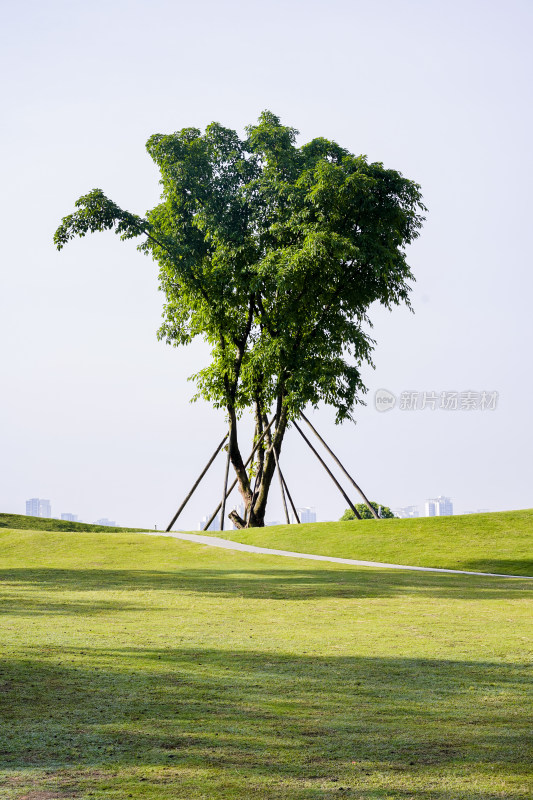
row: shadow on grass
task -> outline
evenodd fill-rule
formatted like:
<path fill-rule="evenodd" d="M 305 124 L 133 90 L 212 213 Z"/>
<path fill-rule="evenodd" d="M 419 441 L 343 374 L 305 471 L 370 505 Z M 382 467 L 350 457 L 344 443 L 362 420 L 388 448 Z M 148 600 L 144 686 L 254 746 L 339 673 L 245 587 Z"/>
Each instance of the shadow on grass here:
<path fill-rule="evenodd" d="M 0 615 L 5 614 L 16 616 L 40 616 L 44 615 L 91 616 L 106 614 L 113 614 L 124 611 L 127 606 L 128 610 L 141 609 L 145 608 L 137 603 L 111 600 L 107 601 L 100 600 L 96 601 L 92 599 L 84 602 L 80 601 L 65 600 L 61 602 L 55 602 L 48 597 L 41 599 L 33 594 L 29 596 L 11 596 L 3 597 L 0 593 Z"/>
<path fill-rule="evenodd" d="M 330 798 L 340 788 L 357 788 L 359 798 L 388 797 L 366 784 L 377 778 L 398 789 L 392 797 L 435 798 L 453 796 L 405 788 L 406 773 L 419 781 L 427 775 L 434 786 L 435 770 L 446 769 L 448 776 L 490 773 L 520 776 L 528 770 L 524 738 L 528 729 L 528 715 L 523 703 L 530 676 L 523 664 L 422 659 L 300 656 L 217 649 L 68 649 L 2 663 L 0 670 L 0 691 L 5 715 L 0 735 L 0 765 L 5 768 L 82 769 L 113 767 L 114 771 L 141 767 L 181 770 L 181 778 L 200 769 L 209 792 L 191 785 L 188 797 L 218 797 L 218 788 L 239 779 L 243 787 L 262 786 L 279 780 L 281 788 L 261 797 Z M 474 800 L 490 797 L 486 789 L 461 791 L 457 796 Z M 292 786 L 286 795 L 281 785 Z M 246 796 L 220 793 L 220 797 Z"/>
<path fill-rule="evenodd" d="M 0 570 L 0 583 L 13 584 L 26 588 L 88 592 L 100 590 L 119 591 L 180 591 L 259 599 L 302 600 L 321 598 L 340 598 L 389 597 L 414 591 L 435 597 L 466 599 L 498 600 L 533 594 L 533 584 L 520 580 L 420 573 L 397 570 L 383 570 L 363 568 L 329 569 L 317 566 L 311 569 L 269 569 L 258 566 L 257 570 L 195 569 L 168 571 L 90 569 L 53 569 L 49 568 Z M 67 610 L 67 606 L 28 596 L 28 613 L 39 604 L 40 610 L 61 613 Z M 108 603 L 79 602 L 79 612 L 112 611 L 121 607 L 120 600 Z M 19 614 L 23 609 L 25 600 L 19 597 Z M 5 602 L 4 612 L 10 611 L 9 604 Z M 130 607 L 129 600 L 121 605 Z"/>
<path fill-rule="evenodd" d="M 466 561 L 461 567 L 461 569 L 483 572 L 490 572 L 533 577 L 533 559 L 495 559 L 485 560 L 481 559 Z"/>

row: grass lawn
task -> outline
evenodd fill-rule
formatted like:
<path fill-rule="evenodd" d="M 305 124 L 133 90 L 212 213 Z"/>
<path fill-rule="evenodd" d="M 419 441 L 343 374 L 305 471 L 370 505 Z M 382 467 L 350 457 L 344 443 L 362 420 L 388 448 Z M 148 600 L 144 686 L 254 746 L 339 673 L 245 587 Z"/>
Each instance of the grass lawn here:
<path fill-rule="evenodd" d="M 532 797 L 531 754 L 526 745 L 531 715 L 528 651 L 533 581 L 380 570 L 226 551 L 187 542 L 132 533 L 12 530 L 0 528 L 0 640 L 2 649 L 0 667 L 0 798 L 21 800 L 145 798 L 183 800 L 241 799 L 328 800 L 341 797 L 374 800 L 476 800 Z M 305 550 L 322 552 L 330 534 L 306 525 Z M 470 548 L 451 565 L 471 561 Z M 412 563 L 411 549 L 405 557 L 398 550 L 397 560 Z M 345 554 L 365 558 L 369 553 L 354 550 Z M 431 563 L 445 556 L 425 552 Z"/>
<path fill-rule="evenodd" d="M 249 544 L 321 555 L 422 566 L 533 576 L 533 509 L 526 510 L 432 518 L 368 520 L 275 526 L 266 528 L 224 532 L 224 537 Z M 214 537 L 221 534 L 210 532 Z"/>
<path fill-rule="evenodd" d="M 49 518 L 43 518 L 14 514 L 0 513 L 0 529 L 5 528 L 21 530 L 36 530 L 86 532 L 121 532 L 142 531 L 147 529 L 121 527 L 105 526 L 94 524 Z"/>

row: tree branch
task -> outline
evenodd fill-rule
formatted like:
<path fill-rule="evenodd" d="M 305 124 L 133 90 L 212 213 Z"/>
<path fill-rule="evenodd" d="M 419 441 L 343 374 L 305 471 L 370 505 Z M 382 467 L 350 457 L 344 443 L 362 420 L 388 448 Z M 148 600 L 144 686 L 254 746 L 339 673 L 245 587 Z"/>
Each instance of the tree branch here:
<path fill-rule="evenodd" d="M 272 338 L 277 338 L 279 334 L 274 331 L 267 313 L 263 305 L 260 295 L 257 295 L 257 307 L 261 313 L 262 322 L 264 317 L 265 326 L 268 332 Z"/>

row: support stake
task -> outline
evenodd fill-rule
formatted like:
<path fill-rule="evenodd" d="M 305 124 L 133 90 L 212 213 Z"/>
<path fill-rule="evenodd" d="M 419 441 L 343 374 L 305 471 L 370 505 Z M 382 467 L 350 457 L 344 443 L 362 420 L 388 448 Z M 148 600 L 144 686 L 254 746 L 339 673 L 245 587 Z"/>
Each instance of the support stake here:
<path fill-rule="evenodd" d="M 224 482 L 223 499 L 222 497 L 221 508 L 220 531 L 224 531 L 224 519 L 226 502 L 227 492 L 227 487 L 229 470 L 230 460 L 230 446 L 228 442 L 228 450 L 226 462 Z"/>
<path fill-rule="evenodd" d="M 298 513 L 293 501 L 283 474 L 280 469 L 281 480 L 282 479 L 285 490 L 290 502 L 297 524 L 300 524 L 300 521 Z"/>
<path fill-rule="evenodd" d="M 368 507 L 371 514 L 378 520 L 379 516 L 370 502 L 362 490 L 355 481 L 331 449 L 303 413 L 301 413 L 301 417 L 311 429 L 345 474 L 359 493 Z"/>
<path fill-rule="evenodd" d="M 274 457 L 276 464 L 280 486 L 285 515 L 286 520 L 286 524 L 290 525 L 290 521 L 287 506 L 284 488 L 284 483 L 283 479 L 279 465 L 278 456 L 275 447 L 273 447 L 273 451 Z"/>
<path fill-rule="evenodd" d="M 170 532 L 173 526 L 190 499 L 211 465 L 222 448 L 229 434 L 226 434 L 211 457 L 207 464 L 174 516 L 166 529 L 166 532 Z"/>
<path fill-rule="evenodd" d="M 317 458 L 329 475 L 347 502 L 357 518 L 361 520 L 361 516 L 327 465 L 305 435 L 294 419 L 293 424 Z"/>

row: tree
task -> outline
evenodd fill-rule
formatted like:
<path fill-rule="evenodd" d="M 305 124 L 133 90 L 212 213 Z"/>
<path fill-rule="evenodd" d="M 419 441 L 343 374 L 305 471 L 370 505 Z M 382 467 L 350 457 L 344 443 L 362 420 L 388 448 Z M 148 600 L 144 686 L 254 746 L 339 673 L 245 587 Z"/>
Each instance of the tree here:
<path fill-rule="evenodd" d="M 198 394 L 228 414 L 229 452 L 246 512 L 245 519 L 232 515 L 238 525 L 263 526 L 269 489 L 287 427 L 307 405 L 322 402 L 335 407 L 337 423 L 346 420 L 366 390 L 359 371 L 362 364 L 370 362 L 374 341 L 367 332 L 369 306 L 376 301 L 387 307 L 409 302 L 411 274 L 403 248 L 417 237 L 423 220 L 420 187 L 397 172 L 350 153 L 334 142 L 319 138 L 297 148 L 296 133 L 267 110 L 242 140 L 234 131 L 212 122 L 203 133 L 191 127 L 170 135 L 154 135 L 147 141 L 147 150 L 161 171 L 162 201 L 143 217 L 122 210 L 98 188 L 77 200 L 75 212 L 63 219 L 53 238 L 59 250 L 73 237 L 113 228 L 124 240 L 141 236 L 140 251 L 152 256 L 159 266 L 160 286 L 166 297 L 159 338 L 174 346 L 186 345 L 199 335 L 211 346 L 211 362 L 194 376 Z M 269 412 L 275 410 L 275 421 L 247 472 L 238 437 L 238 417 L 249 408 L 255 415 L 255 441 L 263 434 Z"/>
<path fill-rule="evenodd" d="M 381 518 L 395 518 L 394 514 L 389 507 L 378 504 L 374 501 L 370 501 L 372 506 Z M 366 504 L 362 503 L 354 505 L 360 515 L 361 519 L 372 519 L 374 518 Z M 348 521 L 355 520 L 356 516 L 352 509 L 346 509 L 339 521 Z"/>

